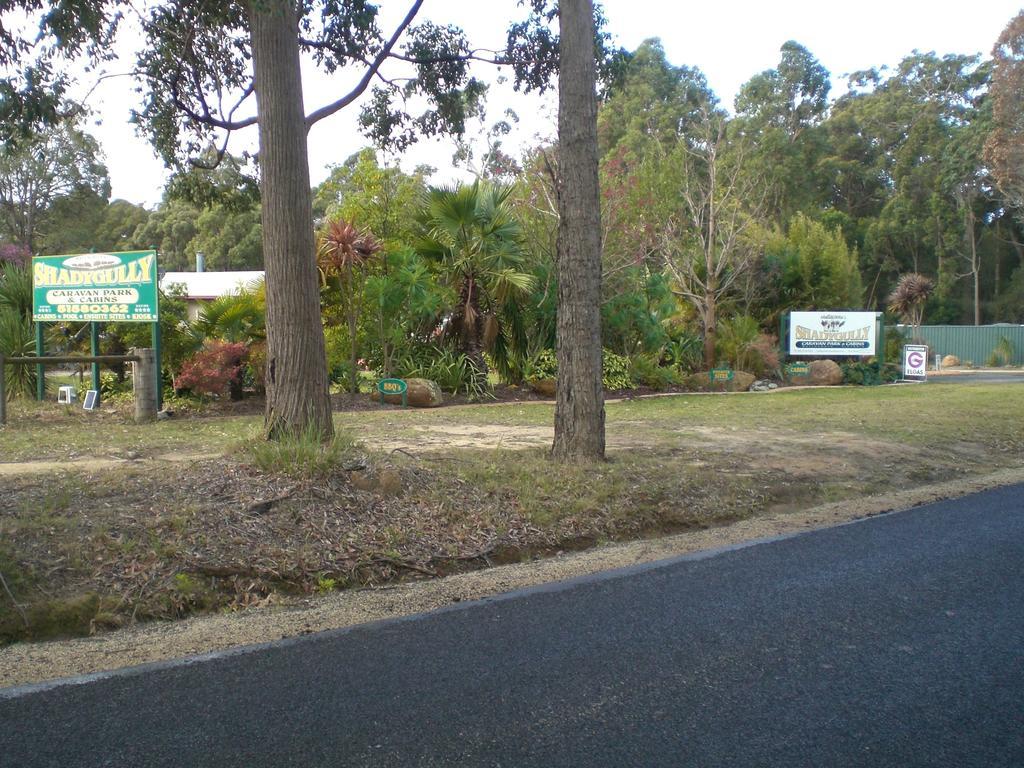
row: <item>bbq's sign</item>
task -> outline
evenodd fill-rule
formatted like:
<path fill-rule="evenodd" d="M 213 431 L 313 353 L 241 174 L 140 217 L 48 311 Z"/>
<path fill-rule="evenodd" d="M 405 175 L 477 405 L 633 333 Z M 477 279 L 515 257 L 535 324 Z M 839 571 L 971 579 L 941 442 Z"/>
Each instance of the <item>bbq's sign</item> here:
<path fill-rule="evenodd" d="M 789 355 L 822 357 L 837 356 L 858 356 L 868 357 L 876 355 L 876 341 L 878 334 L 878 315 L 873 312 L 850 312 L 835 311 L 831 312 L 790 312 L 789 333 Z"/>

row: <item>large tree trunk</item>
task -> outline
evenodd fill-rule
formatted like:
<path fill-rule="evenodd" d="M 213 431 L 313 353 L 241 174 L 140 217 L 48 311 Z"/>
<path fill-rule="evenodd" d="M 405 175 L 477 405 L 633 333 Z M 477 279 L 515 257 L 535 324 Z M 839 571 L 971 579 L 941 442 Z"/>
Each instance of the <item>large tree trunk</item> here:
<path fill-rule="evenodd" d="M 263 244 L 266 280 L 267 365 L 265 422 L 267 435 L 273 439 L 286 433 L 313 431 L 325 440 L 333 436 L 323 331 L 321 322 L 312 215 L 304 108 L 302 97 L 297 21 L 292 0 L 251 0 L 249 12 L 259 127 Z"/>
<path fill-rule="evenodd" d="M 600 315 L 601 278 L 600 203 L 597 154 L 595 33 L 592 0 L 562 0 L 559 6 L 560 30 L 559 109 L 558 128 L 560 160 L 558 254 L 557 362 L 558 366 L 553 457 L 562 461 L 603 460 L 605 449 L 605 418 L 602 383 L 602 353 Z"/>

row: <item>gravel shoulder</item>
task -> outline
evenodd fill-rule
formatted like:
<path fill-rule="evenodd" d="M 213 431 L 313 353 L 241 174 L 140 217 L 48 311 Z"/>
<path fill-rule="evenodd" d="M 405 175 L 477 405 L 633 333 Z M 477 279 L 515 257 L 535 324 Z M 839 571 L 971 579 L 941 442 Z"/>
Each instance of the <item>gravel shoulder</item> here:
<path fill-rule="evenodd" d="M 33 644 L 18 644 L 0 648 L 0 687 L 18 686 L 214 652 L 434 610 L 457 602 L 479 599 L 518 589 L 695 552 L 721 548 L 772 537 L 822 528 L 991 488 L 1024 482 L 1024 469 L 1008 469 L 980 477 L 924 486 L 911 491 L 890 493 L 832 503 L 800 511 L 763 515 L 724 526 L 658 538 L 605 546 L 529 562 L 501 566 L 432 580 L 369 589 L 353 590 L 236 613 L 207 615 L 176 622 L 142 624 L 94 637 Z"/>

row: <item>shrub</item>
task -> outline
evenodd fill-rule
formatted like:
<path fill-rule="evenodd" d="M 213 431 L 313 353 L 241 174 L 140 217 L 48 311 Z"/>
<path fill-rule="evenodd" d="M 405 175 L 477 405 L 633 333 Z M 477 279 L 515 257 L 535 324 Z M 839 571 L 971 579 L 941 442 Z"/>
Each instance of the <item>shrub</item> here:
<path fill-rule="evenodd" d="M 309 427 L 297 433 L 284 432 L 277 440 L 256 439 L 249 441 L 241 450 L 257 468 L 265 472 L 279 473 L 295 477 L 320 477 L 333 474 L 355 459 L 365 459 L 360 445 L 348 433 L 338 433 L 329 441 L 324 444 L 315 428 Z"/>
<path fill-rule="evenodd" d="M 780 360 L 776 337 L 764 334 L 760 334 L 748 347 L 749 359 L 749 366 L 748 371 L 759 377 L 770 375 L 778 375 L 780 371 Z"/>
<path fill-rule="evenodd" d="M 602 387 L 607 390 L 616 390 L 627 389 L 633 386 L 633 381 L 631 373 L 631 364 L 629 358 L 618 355 L 605 348 L 602 355 Z M 556 354 L 553 350 L 545 349 L 533 358 L 527 366 L 526 379 L 557 379 L 557 363 Z"/>
<path fill-rule="evenodd" d="M 32 323 L 17 311 L 0 305 L 0 352 L 6 356 L 28 356 L 34 349 L 34 329 Z M 28 397 L 34 396 L 37 384 L 36 366 L 31 365 L 7 365 L 6 369 L 7 397 L 23 396 Z"/>
<path fill-rule="evenodd" d="M 760 329 L 756 320 L 749 316 L 744 315 L 722 320 L 718 325 L 717 342 L 717 356 L 720 362 L 728 362 L 734 369 L 747 370 L 749 353 L 748 348 L 757 338 L 760 333 Z"/>
<path fill-rule="evenodd" d="M 240 399 L 242 387 L 242 370 L 247 354 L 246 344 L 239 342 L 207 341 L 201 350 L 184 362 L 175 381 L 175 388 L 181 390 L 185 389 L 202 396 L 221 396 L 229 392 L 233 399 Z"/>
<path fill-rule="evenodd" d="M 630 362 L 628 358 L 616 354 L 607 349 L 603 349 L 602 372 L 602 384 L 605 389 L 613 390 L 629 389 L 634 385 L 630 371 Z"/>
<path fill-rule="evenodd" d="M 1012 343 L 1006 336 L 1001 336 L 996 345 L 986 360 L 986 367 L 1000 367 L 1009 365 L 1012 363 L 1015 351 Z"/>
<path fill-rule="evenodd" d="M 680 384 L 682 379 L 678 371 L 671 367 L 660 366 L 654 356 L 638 355 L 631 358 L 631 377 L 634 382 L 657 390 L 666 389 Z"/>
<path fill-rule="evenodd" d="M 259 393 L 265 393 L 267 352 L 266 342 L 261 341 L 250 345 L 248 349 L 247 363 L 243 372 L 243 378 L 246 385 Z"/>
<path fill-rule="evenodd" d="M 897 381 L 900 377 L 901 373 L 899 365 L 890 363 L 880 364 L 876 362 L 869 363 L 863 362 L 848 362 L 840 365 L 843 375 L 843 383 L 848 384 L 872 386 Z"/>
<path fill-rule="evenodd" d="M 672 366 L 680 371 L 691 372 L 699 370 L 703 362 L 703 344 L 700 336 L 683 330 L 667 342 L 662 349 L 661 358 L 662 364 Z"/>
<path fill-rule="evenodd" d="M 133 387 L 131 379 L 127 378 L 119 380 L 116 374 L 110 371 L 103 371 L 100 375 L 100 387 L 99 391 L 101 401 L 110 402 L 121 400 L 131 400 L 133 397 L 119 397 L 125 395 L 132 395 Z M 87 375 L 76 387 L 79 400 L 84 401 L 85 393 L 92 388 L 91 375 Z"/>
<path fill-rule="evenodd" d="M 557 377 L 557 362 L 555 350 L 550 349 L 543 349 L 529 361 L 525 367 L 524 378 L 531 380 L 553 379 Z"/>
<path fill-rule="evenodd" d="M 480 369 L 473 359 L 464 353 L 441 347 L 431 347 L 419 353 L 405 356 L 397 365 L 397 375 L 407 378 L 424 378 L 436 382 L 441 388 L 454 394 L 463 393 L 474 399 L 479 399 L 490 395 L 490 385 L 487 379 L 486 371 Z"/>

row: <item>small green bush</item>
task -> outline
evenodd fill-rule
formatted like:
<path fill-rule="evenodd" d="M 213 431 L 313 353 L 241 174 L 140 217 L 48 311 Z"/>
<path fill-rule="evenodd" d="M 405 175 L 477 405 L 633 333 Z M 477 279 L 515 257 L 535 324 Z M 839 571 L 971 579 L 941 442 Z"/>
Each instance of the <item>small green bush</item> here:
<path fill-rule="evenodd" d="M 1015 350 L 1011 341 L 1006 336 L 1001 336 L 996 345 L 986 360 L 986 367 L 1001 367 L 1010 365 L 1013 359 Z"/>
<path fill-rule="evenodd" d="M 339 433 L 329 442 L 323 443 L 314 429 L 310 428 L 298 434 L 285 434 L 275 440 L 257 439 L 247 442 L 243 450 L 255 466 L 264 471 L 283 474 L 296 477 L 314 477 L 328 475 L 339 470 L 346 461 L 353 460 L 359 453 L 360 445 L 347 434 Z"/>
<path fill-rule="evenodd" d="M 555 350 L 550 349 L 543 349 L 529 361 L 525 367 L 525 378 L 529 380 L 534 380 L 553 379 L 557 377 L 557 362 Z"/>
<path fill-rule="evenodd" d="M 619 390 L 631 388 L 633 384 L 633 379 L 631 373 L 631 363 L 629 358 L 618 355 L 605 348 L 602 357 L 602 387 L 607 390 Z M 557 379 L 557 360 L 555 350 L 545 349 L 533 357 L 526 367 L 526 378 L 530 380 Z"/>
<path fill-rule="evenodd" d="M 886 363 L 881 365 L 877 362 L 868 363 L 864 362 L 843 363 L 840 367 L 843 373 L 843 380 L 845 384 L 872 386 L 897 381 L 901 374 L 900 367 L 892 363 Z"/>
<path fill-rule="evenodd" d="M 616 354 L 607 349 L 603 349 L 602 374 L 602 383 L 604 388 L 608 390 L 616 390 L 629 389 L 634 385 L 630 370 L 630 359 Z"/>
<path fill-rule="evenodd" d="M 396 375 L 405 378 L 424 378 L 435 382 L 444 390 L 454 394 L 464 393 L 472 399 L 483 399 L 491 394 L 491 388 L 487 378 L 487 372 L 479 367 L 467 354 L 444 347 L 429 347 L 414 355 L 409 355 L 400 360 L 396 366 Z"/>
<path fill-rule="evenodd" d="M 703 342 L 699 335 L 684 330 L 674 335 L 664 346 L 661 353 L 661 364 L 671 366 L 682 372 L 693 372 L 699 370 L 703 363 Z"/>
<path fill-rule="evenodd" d="M 631 378 L 637 383 L 658 390 L 667 389 L 680 384 L 682 379 L 678 371 L 673 368 L 658 365 L 658 361 L 654 357 L 643 355 L 638 355 L 631 358 Z"/>

